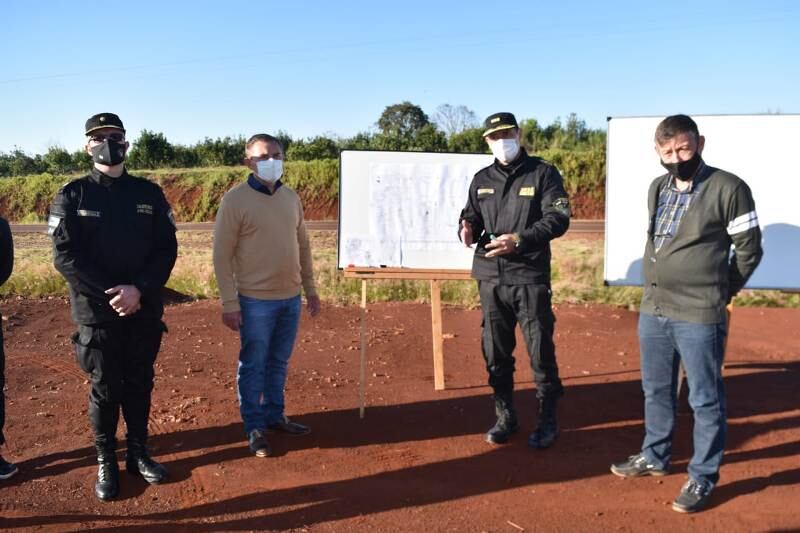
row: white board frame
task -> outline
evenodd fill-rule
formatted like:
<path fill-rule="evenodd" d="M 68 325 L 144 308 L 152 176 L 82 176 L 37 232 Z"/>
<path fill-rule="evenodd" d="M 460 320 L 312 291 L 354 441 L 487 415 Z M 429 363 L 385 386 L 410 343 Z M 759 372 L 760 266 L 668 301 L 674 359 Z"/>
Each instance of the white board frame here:
<path fill-rule="evenodd" d="M 351 266 L 467 270 L 471 268 L 474 249 L 465 247 L 459 243 L 457 235 L 459 213 L 467 201 L 469 183 L 476 172 L 492 163 L 495 158 L 490 154 L 361 150 L 343 150 L 340 155 L 339 182 L 339 227 L 337 247 L 337 263 L 339 270 Z M 360 240 L 366 247 L 387 245 L 385 241 L 373 242 L 368 239 L 377 237 L 372 222 L 385 206 L 373 205 L 370 199 L 370 179 L 375 179 L 375 171 L 380 165 L 397 170 L 398 176 L 404 173 L 411 174 L 414 167 L 427 169 L 421 175 L 430 180 L 454 179 L 462 183 L 463 187 L 448 187 L 440 181 L 431 183 L 431 191 L 447 191 L 446 198 L 452 205 L 444 212 L 437 211 L 437 218 L 445 221 L 446 227 L 436 226 L 436 231 L 442 235 L 442 244 L 447 250 L 436 249 L 439 241 L 429 243 L 430 250 L 399 254 L 400 261 L 391 261 L 372 264 L 352 260 L 346 245 L 354 239 Z M 400 209 L 407 205 L 411 208 L 411 202 L 427 202 L 434 203 L 434 199 L 399 195 Z M 404 235 L 393 235 L 397 243 L 402 243 Z M 434 169 L 445 170 L 444 176 Z M 419 183 L 414 183 L 414 189 L 419 190 Z"/>

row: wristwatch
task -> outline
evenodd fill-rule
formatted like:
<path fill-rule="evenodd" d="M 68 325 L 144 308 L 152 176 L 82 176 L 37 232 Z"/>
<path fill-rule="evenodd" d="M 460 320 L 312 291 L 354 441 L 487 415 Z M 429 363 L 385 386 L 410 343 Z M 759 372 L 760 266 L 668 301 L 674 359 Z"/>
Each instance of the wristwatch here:
<path fill-rule="evenodd" d="M 521 238 L 519 234 L 517 233 L 512 233 L 511 235 L 513 240 L 515 244 L 515 248 L 518 248 L 520 244 L 521 240 Z"/>

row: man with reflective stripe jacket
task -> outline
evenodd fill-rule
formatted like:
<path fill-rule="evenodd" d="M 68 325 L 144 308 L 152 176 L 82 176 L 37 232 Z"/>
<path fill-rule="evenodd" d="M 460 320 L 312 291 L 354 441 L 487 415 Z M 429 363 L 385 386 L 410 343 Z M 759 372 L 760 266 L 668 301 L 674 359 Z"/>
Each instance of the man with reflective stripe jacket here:
<path fill-rule="evenodd" d="M 92 381 L 88 413 L 94 433 L 99 466 L 95 492 L 99 499 L 108 500 L 118 496 L 119 478 L 116 457 L 116 433 L 120 408 L 127 426 L 126 464 L 128 471 L 141 476 L 149 483 L 159 483 L 166 478 L 166 469 L 149 457 L 146 447 L 147 427 L 154 374 L 153 366 L 166 328 L 161 319 L 163 314 L 162 289 L 169 277 L 177 256 L 176 229 L 169 205 L 159 185 L 127 173 L 124 162 L 128 146 L 122 121 L 110 112 L 92 116 L 86 123 L 87 152 L 92 155 L 94 166 L 90 174 L 67 184 L 58 193 L 50 209 L 49 232 L 53 239 L 55 268 L 68 280 L 72 317 L 78 328 L 73 338 L 78 363 Z"/>
<path fill-rule="evenodd" d="M 638 328 L 641 356 L 641 375 L 645 401 L 645 435 L 641 450 L 624 461 L 611 465 L 611 472 L 620 477 L 666 474 L 670 466 L 676 407 L 676 393 L 679 365 L 684 368 L 689 390 L 689 402 L 694 414 L 693 455 L 688 466 L 688 479 L 671 507 L 678 512 L 689 513 L 701 510 L 708 505 L 712 490 L 718 482 L 726 435 L 726 402 L 722 371 L 725 343 L 728 331 L 726 306 L 752 275 L 762 257 L 761 233 L 751 191 L 745 182 L 733 174 L 706 165 L 701 156 L 705 141 L 693 119 L 685 115 L 673 115 L 662 120 L 655 131 L 655 151 L 668 173 L 653 180 L 648 193 L 649 224 L 643 261 L 644 285 Z"/>

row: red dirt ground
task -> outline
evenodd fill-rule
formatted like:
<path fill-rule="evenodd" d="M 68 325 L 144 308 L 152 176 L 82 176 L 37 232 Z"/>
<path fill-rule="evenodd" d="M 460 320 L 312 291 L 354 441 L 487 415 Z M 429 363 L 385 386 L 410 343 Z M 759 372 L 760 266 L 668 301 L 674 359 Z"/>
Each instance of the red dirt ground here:
<path fill-rule="evenodd" d="M 775 531 L 800 531 L 797 485 L 800 481 L 800 412 L 797 390 L 800 367 L 796 337 L 800 316 L 798 309 L 735 309 L 726 369 L 730 423 L 728 451 L 711 510 L 691 516 L 674 513 L 669 506 L 684 481 L 690 446 L 691 416 L 684 408 L 679 414 L 673 474 L 665 478 L 619 479 L 609 474 L 608 465 L 639 449 L 643 428 L 634 312 L 603 306 L 559 306 L 557 327 L 559 359 L 567 392 L 561 407 L 562 436 L 551 450 L 533 452 L 525 443 L 534 422 L 534 390 L 525 356 L 519 357 L 517 402 L 524 422 L 523 431 L 505 446 L 493 447 L 483 442 L 483 433 L 494 419 L 479 348 L 479 310 L 444 310 L 446 391 L 433 391 L 429 307 L 419 304 L 370 305 L 367 404 L 365 420 L 358 417 L 359 308 L 326 308 L 315 322 L 304 316 L 287 387 L 288 414 L 314 428 L 307 437 L 272 436 L 274 456 L 261 460 L 248 454 L 234 393 L 238 339 L 220 324 L 217 302 L 205 301 L 169 306 L 165 316 L 170 329 L 159 357 L 151 423 L 153 455 L 171 470 L 171 482 L 156 487 L 123 473 L 121 498 L 111 503 L 98 503 L 92 492 L 95 468 L 86 411 L 87 381 L 75 363 L 68 336 L 73 330 L 64 300 L 47 301 L 11 300 L 0 303 L 6 317 L 8 444 L 2 453 L 19 464 L 20 474 L 0 484 L 0 528 L 39 530 L 231 531 L 250 530 L 341 531 Z"/>

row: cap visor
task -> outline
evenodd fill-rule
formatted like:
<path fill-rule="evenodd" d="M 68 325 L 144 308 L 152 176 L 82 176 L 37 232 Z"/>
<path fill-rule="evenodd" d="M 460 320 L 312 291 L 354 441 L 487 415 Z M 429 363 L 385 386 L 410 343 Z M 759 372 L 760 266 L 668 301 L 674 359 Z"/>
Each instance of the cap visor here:
<path fill-rule="evenodd" d="M 97 130 L 104 129 L 116 129 L 120 130 L 123 132 L 127 131 L 125 129 L 115 125 L 101 125 L 90 129 L 85 132 L 85 136 L 92 132 Z"/>
<path fill-rule="evenodd" d="M 488 129 L 482 134 L 483 138 L 490 134 L 498 131 L 515 128 L 518 126 L 510 125 L 501 125 L 496 127 Z"/>

